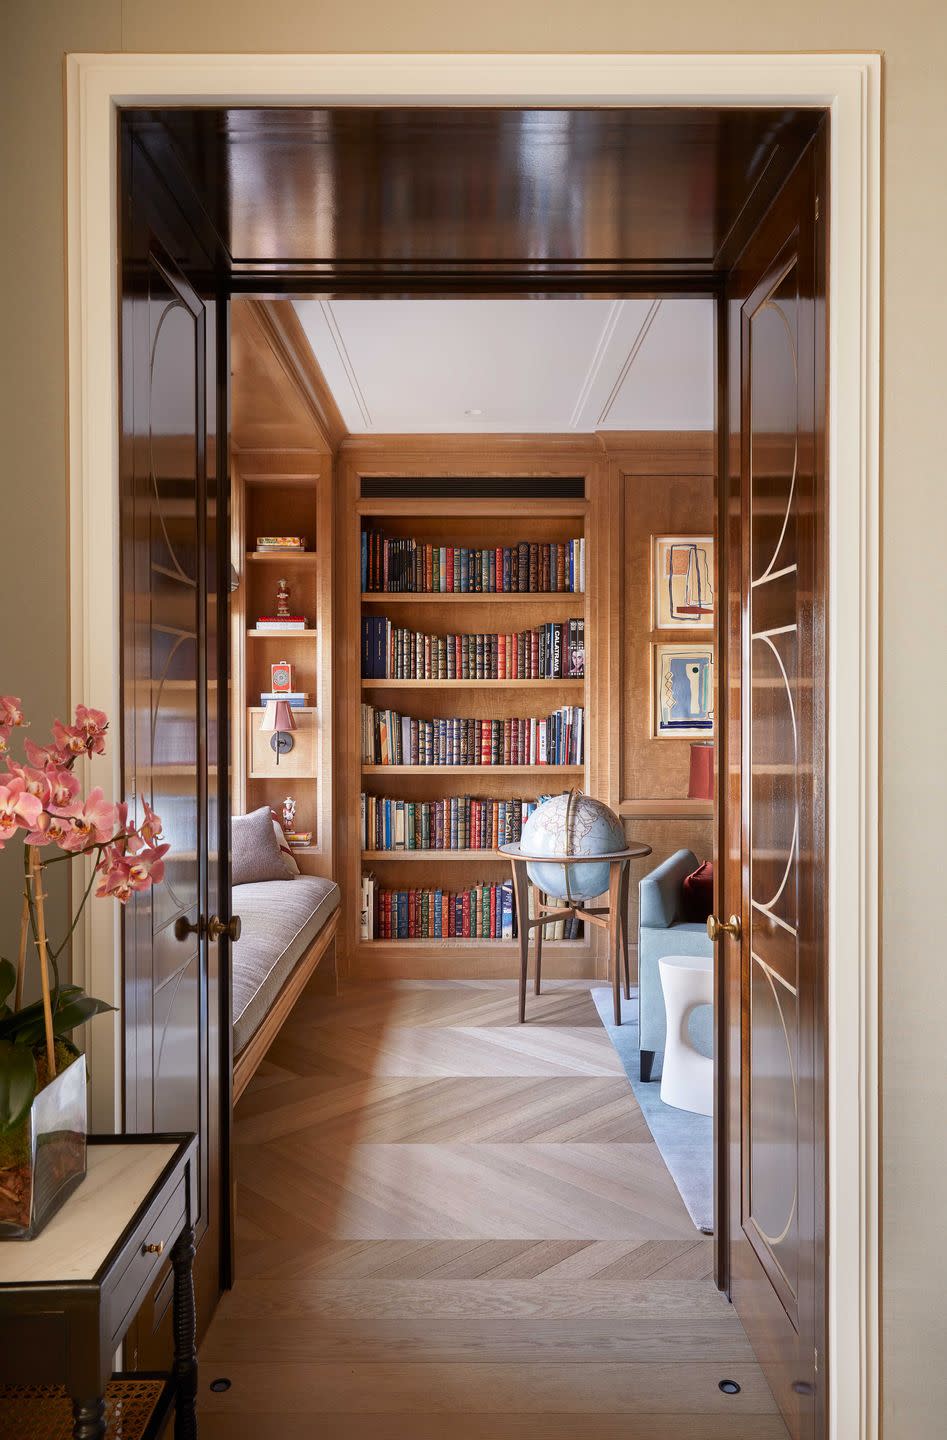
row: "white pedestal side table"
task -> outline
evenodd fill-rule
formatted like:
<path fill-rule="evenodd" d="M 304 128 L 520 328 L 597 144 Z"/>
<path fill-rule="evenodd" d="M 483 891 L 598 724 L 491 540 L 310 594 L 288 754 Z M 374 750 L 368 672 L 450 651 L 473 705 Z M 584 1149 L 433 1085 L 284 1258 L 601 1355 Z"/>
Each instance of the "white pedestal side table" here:
<path fill-rule="evenodd" d="M 700 1052 L 694 1045 L 689 1032 L 689 1017 L 697 1006 L 713 1003 L 713 960 L 708 956 L 673 956 L 660 957 L 659 968 L 667 1018 L 667 1033 L 660 1092 L 660 1099 L 669 1106 L 704 1115 L 713 1115 L 713 1060 Z"/>

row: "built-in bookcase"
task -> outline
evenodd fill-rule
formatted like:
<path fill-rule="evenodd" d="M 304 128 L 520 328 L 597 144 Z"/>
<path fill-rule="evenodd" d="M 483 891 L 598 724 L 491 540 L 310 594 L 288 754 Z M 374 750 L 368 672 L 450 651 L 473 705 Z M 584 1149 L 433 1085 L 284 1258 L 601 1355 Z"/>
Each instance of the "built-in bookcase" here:
<path fill-rule="evenodd" d="M 510 879 L 509 864 L 489 848 L 386 850 L 362 843 L 360 794 L 418 802 L 468 795 L 491 799 L 532 799 L 577 785 L 587 790 L 592 739 L 588 707 L 595 650 L 590 631 L 589 594 L 594 585 L 595 553 L 586 532 L 588 509 L 584 479 L 577 480 L 572 497 L 518 496 L 516 477 L 510 477 L 507 498 L 478 498 L 475 478 L 457 482 L 458 495 L 416 499 L 403 495 L 410 482 L 402 481 L 395 496 L 359 496 L 349 534 L 348 583 L 356 590 L 344 606 L 352 621 L 347 641 L 351 723 L 363 704 L 432 722 L 457 717 L 499 721 L 545 716 L 562 707 L 582 707 L 586 718 L 582 764 L 379 764 L 363 756 L 358 733 L 345 739 L 359 782 L 350 788 L 346 832 L 359 838 L 348 859 L 347 903 L 357 970 L 374 974 L 451 974 L 450 953 L 457 953 L 457 977 L 515 973 L 517 942 L 483 938 L 361 939 L 359 925 L 362 874 L 373 871 L 379 888 L 455 891 Z M 515 633 L 575 618 L 583 620 L 585 635 L 585 675 L 581 678 L 379 678 L 364 675 L 361 648 L 363 618 L 386 617 L 399 628 L 436 635 Z M 585 539 L 585 590 L 572 592 L 382 592 L 362 589 L 362 532 L 370 530 L 437 546 L 493 550 L 524 542 L 542 545 Z M 590 955 L 590 936 L 548 942 L 553 974 L 553 951 L 574 957 L 577 974 Z"/>
<path fill-rule="evenodd" d="M 312 831 L 312 845 L 294 852 L 302 872 L 331 874 L 332 576 L 331 459 L 276 451 L 234 457 L 234 565 L 239 582 L 231 603 L 234 688 L 237 701 L 234 723 L 234 809 L 240 813 L 267 804 L 279 815 L 285 795 L 292 794 L 297 801 L 296 830 Z M 262 694 L 271 690 L 271 665 L 288 660 L 294 668 L 294 689 L 307 693 L 307 704 L 293 712 L 297 725 L 293 748 L 277 761 L 266 734 L 260 732 Z M 278 580 L 286 579 L 292 612 L 306 616 L 305 630 L 266 635 L 255 630 L 257 618 L 275 613 Z M 297 535 L 305 537 L 306 549 L 299 554 L 259 552 L 255 547 L 258 536 Z"/>

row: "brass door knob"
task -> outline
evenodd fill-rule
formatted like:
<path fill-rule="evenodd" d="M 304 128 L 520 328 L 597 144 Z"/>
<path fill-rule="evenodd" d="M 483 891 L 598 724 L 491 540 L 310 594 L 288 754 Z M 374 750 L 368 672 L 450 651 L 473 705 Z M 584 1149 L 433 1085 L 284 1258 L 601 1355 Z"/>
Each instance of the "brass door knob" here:
<path fill-rule="evenodd" d="M 203 932 L 203 921 L 200 916 L 195 924 L 190 922 L 186 914 L 178 915 L 174 925 L 174 934 L 177 941 L 184 942 L 191 934 L 201 936 Z"/>
<path fill-rule="evenodd" d="M 735 914 L 731 915 L 729 921 L 723 921 L 711 914 L 707 920 L 707 932 L 711 941 L 715 943 L 725 935 L 729 935 L 735 940 L 739 942 L 742 935 L 742 925 L 740 916 Z"/>
<path fill-rule="evenodd" d="M 164 1241 L 159 1242 L 145 1243 L 142 1248 L 144 1254 L 162 1255 L 164 1248 Z"/>
<path fill-rule="evenodd" d="M 207 927 L 209 938 L 214 941 L 225 933 L 232 942 L 238 941 L 241 935 L 242 923 L 238 915 L 232 916 L 229 922 L 224 922 L 216 915 L 211 915 Z"/>

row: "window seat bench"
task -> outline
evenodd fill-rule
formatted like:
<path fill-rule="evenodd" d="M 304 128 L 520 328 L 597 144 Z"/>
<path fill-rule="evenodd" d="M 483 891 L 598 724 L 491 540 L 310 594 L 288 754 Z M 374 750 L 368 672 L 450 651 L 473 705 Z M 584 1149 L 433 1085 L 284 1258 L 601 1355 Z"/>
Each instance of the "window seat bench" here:
<path fill-rule="evenodd" d="M 293 878 L 261 881 L 233 886 L 232 913 L 241 917 L 241 938 L 232 945 L 233 1099 L 239 1098 L 317 966 L 335 962 L 335 938 L 339 917 L 339 887 L 333 880 L 299 874 Z"/>

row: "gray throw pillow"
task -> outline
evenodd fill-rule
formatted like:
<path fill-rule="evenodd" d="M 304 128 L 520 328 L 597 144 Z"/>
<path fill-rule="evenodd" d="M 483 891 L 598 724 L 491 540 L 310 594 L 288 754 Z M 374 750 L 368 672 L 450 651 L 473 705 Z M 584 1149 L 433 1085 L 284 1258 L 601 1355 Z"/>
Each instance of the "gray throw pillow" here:
<path fill-rule="evenodd" d="M 286 880 L 287 872 L 274 831 L 270 807 L 264 806 L 249 814 L 232 818 L 232 883 L 236 885 L 271 880 Z"/>

